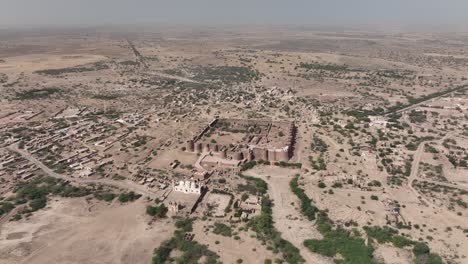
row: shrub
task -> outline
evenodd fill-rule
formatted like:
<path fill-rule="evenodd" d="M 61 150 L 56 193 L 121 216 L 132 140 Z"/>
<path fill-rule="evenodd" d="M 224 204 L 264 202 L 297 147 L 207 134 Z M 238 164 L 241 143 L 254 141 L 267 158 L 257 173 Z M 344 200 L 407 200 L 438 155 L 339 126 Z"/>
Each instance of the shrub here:
<path fill-rule="evenodd" d="M 193 220 L 189 218 L 181 218 L 183 219 L 178 219 L 175 224 L 175 226 L 183 232 L 191 232 L 193 229 Z"/>
<path fill-rule="evenodd" d="M 244 163 L 241 168 L 241 171 L 245 171 L 251 169 L 257 165 L 257 162 L 255 161 L 250 161 L 245 163 Z"/>
<path fill-rule="evenodd" d="M 163 204 L 159 205 L 161 206 L 148 206 L 146 209 L 146 213 L 149 215 L 154 217 L 155 216 L 159 218 L 163 218 L 166 217 L 167 211 L 168 213 L 168 208 Z"/>
<path fill-rule="evenodd" d="M 298 182 L 299 176 L 296 175 L 291 181 L 290 183 L 290 187 L 292 191 L 299 199 L 301 203 L 301 210 L 302 214 L 306 216 L 309 220 L 314 220 L 315 216 L 318 211 L 318 209 L 312 204 L 312 200 L 306 195 L 303 189 L 299 188 Z"/>
<path fill-rule="evenodd" d="M 15 207 L 12 203 L 8 202 L 2 202 L 4 203 L 0 203 L 0 217 L 4 214 L 8 213 L 9 212 Z"/>
<path fill-rule="evenodd" d="M 415 264 L 444 264 L 444 263 L 441 258 L 441 257 L 435 254 L 422 254 L 424 255 L 420 255 L 416 256 Z"/>
<path fill-rule="evenodd" d="M 192 224 L 193 220 L 186 218 L 176 220 L 176 227 L 179 229 L 174 232 L 174 234 L 172 238 L 163 242 L 160 247 L 154 250 L 152 261 L 153 264 L 158 264 L 167 263 L 169 259 L 171 252 L 175 249 L 177 249 L 183 254 L 174 261 L 177 263 L 199 263 L 199 260 L 203 257 L 205 257 L 205 263 L 217 263 L 217 259 L 220 257 L 214 252 L 210 251 L 206 245 L 202 245 L 195 241 L 187 241 L 183 239 L 185 233 L 192 231 Z"/>
<path fill-rule="evenodd" d="M 261 201 L 261 211 L 260 215 L 255 216 L 248 224 L 256 233 L 273 244 L 273 251 L 281 252 L 286 262 L 291 263 L 304 263 L 304 260 L 300 254 L 299 249 L 292 244 L 288 241 L 283 239 L 278 231 L 273 227 L 272 208 L 273 204 L 271 200 L 263 194 Z M 263 182 L 261 185 L 267 187 L 266 182 L 260 179 L 250 177 L 249 180 L 255 180 Z M 266 194 L 266 188 L 265 191 Z"/>
<path fill-rule="evenodd" d="M 57 179 L 50 177 L 36 177 L 29 181 L 20 183 L 16 185 L 14 191 L 15 195 L 14 199 L 16 204 L 24 204 L 29 201 L 29 208 L 23 210 L 23 213 L 28 213 L 36 211 L 47 206 L 47 196 L 52 194 L 64 197 L 82 197 L 91 193 L 91 190 L 85 187 L 78 187 L 69 185 L 62 180 Z M 0 215 L 11 210 L 10 205 L 4 203 L 0 209 Z"/>
<path fill-rule="evenodd" d="M 378 243 L 383 243 L 390 242 L 392 239 L 393 235 L 397 234 L 399 232 L 396 230 L 388 227 L 370 226 L 364 226 L 363 228 L 366 232 L 368 236 L 369 237 L 377 240 Z"/>
<path fill-rule="evenodd" d="M 56 93 L 57 93 L 61 94 L 62 90 L 58 88 L 43 88 L 39 89 L 32 89 L 27 91 L 17 92 L 15 95 L 17 100 L 24 100 L 37 99 L 46 98 Z"/>
<path fill-rule="evenodd" d="M 412 245 L 413 243 L 414 242 L 402 236 L 398 235 L 392 238 L 392 244 L 396 247 L 401 248 Z"/>
<path fill-rule="evenodd" d="M 39 198 L 35 199 L 30 202 L 31 211 L 36 211 L 45 207 L 47 203 L 47 199 L 44 197 Z"/>
<path fill-rule="evenodd" d="M 106 192 L 96 192 L 95 194 L 94 192 L 94 197 L 99 200 L 105 200 L 103 201 L 109 202 L 113 200 L 116 196 L 114 193 Z"/>
<path fill-rule="evenodd" d="M 140 194 L 136 194 L 132 191 L 131 191 L 127 193 L 123 193 L 119 195 L 119 198 L 118 198 L 121 203 L 131 202 L 140 198 L 141 196 Z"/>
<path fill-rule="evenodd" d="M 413 248 L 413 252 L 416 256 L 420 255 L 427 254 L 431 251 L 430 250 L 427 244 L 422 242 L 416 242 Z"/>
<path fill-rule="evenodd" d="M 382 185 L 380 181 L 374 180 L 370 182 L 366 185 L 370 186 L 381 187 Z"/>
<path fill-rule="evenodd" d="M 342 186 L 342 183 L 338 182 L 335 182 L 332 186 L 332 188 L 342 188 L 343 184 Z"/>
<path fill-rule="evenodd" d="M 240 177 L 245 179 L 248 181 L 253 182 L 255 183 L 255 187 L 257 194 L 264 195 L 262 194 L 266 194 L 268 188 L 266 182 L 258 178 L 242 175 L 244 174 L 239 174 Z"/>
<path fill-rule="evenodd" d="M 228 226 L 222 223 L 218 223 L 218 222 L 214 224 L 214 228 L 213 233 L 224 236 L 228 237 L 232 236 L 232 231 L 231 227 Z"/>
<path fill-rule="evenodd" d="M 312 239 L 304 241 L 304 245 L 313 252 L 326 256 L 332 257 L 339 253 L 343 258 L 343 262 L 339 263 L 356 264 L 370 264 L 374 263 L 373 258 L 373 253 L 374 249 L 370 246 L 366 246 L 364 240 L 361 238 L 352 236 L 348 231 L 340 228 L 334 230 L 329 229 L 329 230 L 322 233 L 324 238 L 320 240 Z"/>

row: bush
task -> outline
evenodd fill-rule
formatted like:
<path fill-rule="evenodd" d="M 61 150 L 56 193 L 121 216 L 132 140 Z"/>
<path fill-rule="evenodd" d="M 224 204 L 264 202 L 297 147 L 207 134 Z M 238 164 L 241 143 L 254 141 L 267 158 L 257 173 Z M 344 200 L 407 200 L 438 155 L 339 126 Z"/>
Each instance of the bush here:
<path fill-rule="evenodd" d="M 315 135 L 312 139 L 311 148 L 311 150 L 316 151 L 323 153 L 327 151 L 328 149 L 328 145 L 320 138 L 316 136 Z"/>
<path fill-rule="evenodd" d="M 435 254 L 422 254 L 424 255 L 420 255 L 416 256 L 416 260 L 415 261 L 416 264 L 444 264 L 444 263 L 440 256 L 439 256 Z"/>
<path fill-rule="evenodd" d="M 163 204 L 160 205 L 162 206 L 148 206 L 146 209 L 146 213 L 149 215 L 154 217 L 155 216 L 159 218 L 163 218 L 166 217 L 167 211 L 168 213 L 168 208 Z"/>
<path fill-rule="evenodd" d="M 232 235 L 232 231 L 231 227 L 228 226 L 222 223 L 218 223 L 218 222 L 214 224 L 214 228 L 213 233 L 224 236 L 229 237 L 233 236 Z"/>
<path fill-rule="evenodd" d="M 277 166 L 285 168 L 286 167 L 294 168 L 299 169 L 302 167 L 302 163 L 289 163 L 282 161 L 278 162 L 275 162 L 274 165 Z"/>
<path fill-rule="evenodd" d="M 244 163 L 241 168 L 241 171 L 245 171 L 251 169 L 257 165 L 257 162 L 255 161 L 250 161 L 245 163 Z"/>
<path fill-rule="evenodd" d="M 29 208 L 25 209 L 22 213 L 33 212 L 46 207 L 47 203 L 47 196 L 51 194 L 63 197 L 82 197 L 91 193 L 91 190 L 85 187 L 80 187 L 72 186 L 62 180 L 57 179 L 50 177 L 37 177 L 27 182 L 22 182 L 16 185 L 14 191 L 15 195 L 14 199 L 17 204 L 24 204 L 29 201 Z M 0 215 L 12 209 L 7 203 L 7 205 L 3 204 L 0 208 Z"/>
<path fill-rule="evenodd" d="M 159 248 L 155 249 L 152 260 L 152 264 L 157 264 L 168 263 L 169 258 L 171 253 L 174 249 L 178 249 L 182 254 L 176 260 L 170 262 L 183 263 L 199 263 L 199 260 L 203 257 L 205 257 L 205 263 L 217 263 L 217 259 L 220 257 L 214 252 L 210 251 L 206 245 L 202 245 L 195 241 L 190 241 L 184 240 L 184 234 L 192 230 L 192 224 L 193 220 L 185 218 L 186 219 L 178 219 L 176 222 L 176 227 L 179 229 L 174 232 L 174 234 L 172 238 L 163 242 Z"/>
<path fill-rule="evenodd" d="M 319 182 L 318 187 L 324 189 L 322 188 L 326 188 L 326 184 L 322 182 Z"/>
<path fill-rule="evenodd" d="M 348 231 L 340 228 L 333 230 L 329 230 L 323 233 L 324 238 L 320 240 L 312 239 L 304 241 L 304 245 L 313 252 L 330 257 L 334 257 L 338 252 L 343 258 L 343 262 L 339 263 L 356 264 L 373 264 L 373 253 L 374 249 L 370 246 L 366 246 L 364 240 L 361 238 L 352 236 Z"/>
<path fill-rule="evenodd" d="M 413 248 L 413 252 L 416 256 L 420 255 L 427 254 L 431 251 L 430 250 L 427 244 L 422 242 L 416 242 Z"/>
<path fill-rule="evenodd" d="M 396 230 L 388 227 L 370 226 L 364 226 L 363 228 L 366 232 L 368 237 L 372 238 L 377 240 L 378 243 L 384 243 L 392 241 L 393 234 L 394 235 L 398 233 L 398 231 Z"/>
<path fill-rule="evenodd" d="M 59 95 L 62 91 L 63 90 L 56 88 L 43 88 L 39 89 L 33 89 L 16 93 L 15 95 L 15 99 L 20 100 L 24 100 L 37 99 L 46 98 L 54 94 L 59 93 Z"/>
<path fill-rule="evenodd" d="M 154 251 L 154 254 L 152 259 L 152 263 L 155 264 L 162 264 L 166 262 L 166 261 L 169 257 L 172 250 L 175 246 L 175 239 L 170 239 L 172 240 L 169 240 L 162 242 L 161 246 Z"/>
<path fill-rule="evenodd" d="M 266 194 L 268 188 L 266 182 L 258 178 L 248 176 L 242 175 L 244 174 L 239 174 L 240 177 L 255 183 L 255 186 L 257 194 L 263 195 Z"/>
<path fill-rule="evenodd" d="M 299 249 L 292 244 L 288 241 L 283 239 L 278 231 L 274 228 L 272 214 L 272 208 L 273 204 L 271 200 L 263 194 L 261 201 L 261 213 L 253 218 L 251 220 L 248 224 L 257 234 L 257 236 L 262 236 L 266 240 L 270 241 L 273 245 L 273 251 L 277 251 L 281 252 L 284 259 L 289 263 L 304 263 L 304 260 L 300 254 Z M 259 185 L 267 187 L 266 182 L 260 179 L 249 177 L 248 180 L 255 180 Z M 266 188 L 265 191 L 266 194 Z"/>
<path fill-rule="evenodd" d="M 374 263 L 373 258 L 373 252 L 374 250 L 372 246 L 366 246 L 364 240 L 355 234 L 353 236 L 349 231 L 339 228 L 333 231 L 332 222 L 325 212 L 321 212 L 316 222 L 317 230 L 323 235 L 323 239 L 319 240 L 315 239 L 304 240 L 304 245 L 313 252 L 321 254 L 330 257 L 334 257 L 338 252 L 343 258 L 343 260 L 336 263 L 359 264 L 370 264 Z"/>
<path fill-rule="evenodd" d="M 43 208 L 45 207 L 47 203 L 47 199 L 44 197 L 40 197 L 42 198 L 38 198 L 31 201 L 29 205 L 31 207 L 31 211 L 33 212 Z"/>
<path fill-rule="evenodd" d="M 318 240 L 310 239 L 312 240 L 308 240 L 304 241 L 304 245 L 310 250 L 321 255 L 329 257 L 333 257 L 335 256 L 337 252 L 336 245 L 335 241 L 327 240 Z"/>
<path fill-rule="evenodd" d="M 2 202 L 4 203 L 0 203 L 0 217 L 5 214 L 9 212 L 15 207 L 12 203 L 8 202 Z"/>
<path fill-rule="evenodd" d="M 298 182 L 299 176 L 295 176 L 291 181 L 290 183 L 290 187 L 292 191 L 299 199 L 301 203 L 301 210 L 302 214 L 306 216 L 309 220 L 314 220 L 316 216 L 315 217 L 316 214 L 319 210 L 312 204 L 312 200 L 306 195 L 303 189 L 299 188 Z"/>
<path fill-rule="evenodd" d="M 175 224 L 175 226 L 183 232 L 191 232 L 193 229 L 193 220 L 189 218 L 181 218 L 183 219 L 178 219 Z"/>
<path fill-rule="evenodd" d="M 380 181 L 374 180 L 370 182 L 366 185 L 370 186 L 381 187 L 382 185 Z"/>
<path fill-rule="evenodd" d="M 414 242 L 402 236 L 398 235 L 392 238 L 392 244 L 396 247 L 401 248 L 412 245 L 413 243 Z"/>
<path fill-rule="evenodd" d="M 342 186 L 342 183 L 338 182 L 335 182 L 332 186 L 332 188 L 342 188 L 343 184 Z"/>
<path fill-rule="evenodd" d="M 106 192 L 95 192 L 94 195 L 95 198 L 99 200 L 103 200 L 107 202 L 111 202 L 116 196 L 114 193 Z"/>
<path fill-rule="evenodd" d="M 222 184 L 226 183 L 226 179 L 222 178 L 220 179 L 218 179 L 218 183 Z"/>
<path fill-rule="evenodd" d="M 131 191 L 127 193 L 123 193 L 119 195 L 119 198 L 118 198 L 121 203 L 131 202 L 140 198 L 141 196 L 140 194 L 136 194 L 132 191 Z"/>

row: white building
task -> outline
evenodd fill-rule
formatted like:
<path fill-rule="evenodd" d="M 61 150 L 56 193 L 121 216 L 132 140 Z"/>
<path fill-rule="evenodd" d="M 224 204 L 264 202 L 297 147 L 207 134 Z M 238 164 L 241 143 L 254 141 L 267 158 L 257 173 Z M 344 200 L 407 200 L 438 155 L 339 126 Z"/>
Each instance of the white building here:
<path fill-rule="evenodd" d="M 83 167 L 85 168 L 79 173 L 79 177 L 88 177 L 94 174 L 94 172 L 91 168 L 87 167 Z"/>
<path fill-rule="evenodd" d="M 173 190 L 176 191 L 185 193 L 190 194 L 201 194 L 201 185 L 195 182 L 189 181 L 179 181 L 178 185 L 174 184 L 173 185 Z"/>

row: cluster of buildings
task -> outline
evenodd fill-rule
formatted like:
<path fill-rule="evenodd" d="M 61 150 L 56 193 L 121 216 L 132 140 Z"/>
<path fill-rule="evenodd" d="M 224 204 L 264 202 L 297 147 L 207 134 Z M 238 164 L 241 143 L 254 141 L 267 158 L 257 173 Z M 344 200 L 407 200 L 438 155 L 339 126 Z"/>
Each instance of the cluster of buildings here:
<path fill-rule="evenodd" d="M 35 176 L 42 174 L 42 172 L 35 164 L 24 158 L 17 153 L 5 150 L 0 150 L 0 182 L 3 184 L 0 184 L 0 196 L 1 196 L 12 191 L 16 183 L 26 181 Z"/>
<path fill-rule="evenodd" d="M 38 125 L 25 128 L 17 127 L 24 130 L 16 140 L 8 139 L 9 144 L 19 141 L 20 147 L 37 157 L 48 166 L 55 168 L 59 166 L 68 170 L 78 177 L 87 177 L 93 175 L 96 171 L 96 169 L 110 163 L 114 162 L 111 154 L 105 153 L 118 142 L 125 140 L 130 134 L 129 129 L 124 129 L 116 130 L 115 121 L 104 119 L 98 120 L 84 117 L 70 125 L 69 122 L 64 122 L 63 118 L 77 117 L 86 109 L 68 108 L 61 111 L 53 118 Z M 124 120 L 130 124 L 138 124 L 143 119 L 139 114 L 125 116 Z M 30 134 L 34 136 L 23 136 Z"/>

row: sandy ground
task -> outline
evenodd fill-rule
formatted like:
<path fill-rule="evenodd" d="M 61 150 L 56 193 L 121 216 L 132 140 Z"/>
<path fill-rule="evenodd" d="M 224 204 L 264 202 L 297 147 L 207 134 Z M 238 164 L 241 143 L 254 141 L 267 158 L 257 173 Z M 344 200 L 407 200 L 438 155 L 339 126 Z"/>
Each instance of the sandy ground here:
<path fill-rule="evenodd" d="M 242 259 L 246 263 L 264 263 L 265 259 L 275 260 L 275 254 L 267 250 L 255 237 L 251 237 L 252 233 L 239 232 L 239 235 L 242 239 L 236 240 L 232 237 L 227 237 L 215 234 L 212 231 L 204 232 L 205 227 L 208 225 L 213 225 L 215 221 L 212 222 L 198 221 L 194 224 L 195 239 L 200 243 L 208 245 L 209 249 L 215 252 L 220 256 L 220 260 L 223 263 L 235 263 L 238 259 Z M 217 244 L 214 242 L 216 241 L 220 242 Z"/>
<path fill-rule="evenodd" d="M 413 263 L 412 258 L 412 254 L 408 251 L 403 249 L 399 249 L 391 246 L 389 245 L 379 245 L 374 252 L 374 256 L 378 259 L 380 260 L 381 259 L 386 261 L 383 263 L 392 264 L 406 264 Z"/>
<path fill-rule="evenodd" d="M 0 96 L 6 113 L 20 110 L 46 111 L 37 120 L 49 116 L 69 105 L 119 109 L 127 112 L 149 107 L 161 110 L 163 121 L 150 120 L 147 131 L 135 131 L 157 138 L 149 142 L 148 149 L 157 149 L 158 154 L 146 165 L 153 169 L 169 168 L 169 164 L 177 158 L 184 165 L 193 164 L 198 156 L 180 151 L 186 139 L 192 136 L 190 128 L 212 118 L 215 113 L 225 117 L 249 117 L 249 112 L 279 119 L 294 118 L 313 123 L 313 114 L 307 109 L 301 109 L 301 114 L 284 115 L 283 104 L 295 102 L 294 98 L 313 99 L 340 111 L 342 106 L 360 107 L 378 101 L 377 106 L 405 99 L 406 94 L 416 97 L 460 83 L 459 79 L 466 76 L 466 65 L 430 64 L 425 55 L 433 57 L 446 54 L 465 59 L 464 50 L 439 43 L 437 37 L 416 35 L 375 37 L 368 41 L 366 35 L 319 34 L 307 31 L 284 33 L 261 33 L 254 29 L 249 33 L 225 33 L 214 37 L 185 34 L 165 37 L 163 41 L 138 41 L 134 35 L 136 45 L 143 56 L 156 56 L 158 61 L 147 60 L 152 70 L 144 74 L 131 67 L 113 67 L 109 70 L 71 74 L 58 77 L 35 74 L 36 70 L 72 67 L 104 60 L 133 60 L 134 56 L 123 39 L 108 38 L 101 34 L 94 36 L 53 34 L 41 36 L 28 34 L 11 40 L 2 37 L 0 44 L 0 72 L 8 74 L 8 87 L 0 85 Z M 0 263 L 149 263 L 152 249 L 172 234 L 173 223 L 158 223 L 148 231 L 142 202 L 121 206 L 98 205 L 91 208 L 83 199 L 66 200 L 50 203 L 50 208 L 35 213 L 32 219 L 3 224 L 0 233 Z M 429 240 L 434 251 L 446 255 L 464 255 L 468 250 L 466 235 L 462 230 L 467 229 L 466 210 L 459 216 L 436 205 L 431 198 L 418 198 L 419 194 L 407 186 L 392 188 L 385 183 L 387 174 L 376 169 L 377 160 L 371 156 L 357 157 L 349 155 L 350 145 L 339 142 L 336 132 L 325 131 L 320 137 L 329 145 L 327 174 L 355 175 L 361 169 L 368 179 L 381 181 L 385 190 L 362 191 L 348 186 L 328 194 L 331 184 L 325 189 L 319 189 L 317 185 L 319 174 L 303 173 L 306 191 L 320 209 L 329 209 L 331 218 L 341 222 L 353 220 L 361 226 L 368 224 L 383 225 L 385 221 L 385 211 L 381 201 L 386 198 L 397 200 L 403 206 L 402 215 L 409 222 L 423 226 L 420 230 L 402 231 L 410 234 L 413 239 Z M 196 92 L 181 92 L 176 98 L 168 97 L 164 106 L 160 99 L 176 90 L 159 90 L 160 85 L 148 85 L 138 80 L 147 80 L 151 75 L 168 76 L 163 70 L 175 69 L 184 72 L 188 66 L 213 65 L 244 65 L 240 57 L 253 59 L 251 63 L 244 63 L 266 75 L 255 83 L 249 83 L 244 91 L 257 91 L 253 86 L 263 86 L 268 90 L 275 86 L 282 90 L 292 88 L 296 95 L 258 93 L 257 97 L 266 101 L 252 101 L 224 91 L 235 87 L 218 87 L 222 98 L 213 95 L 207 90 L 208 99 L 185 99 Z M 319 236 L 311 222 L 301 218 L 298 199 L 289 191 L 289 180 L 297 171 L 281 169 L 277 167 L 260 167 L 251 171 L 252 175 L 265 179 L 270 185 L 269 191 L 276 204 L 273 209 L 275 225 L 285 238 L 295 244 L 309 263 L 320 263 L 328 261 L 310 253 L 302 245 L 303 240 Z M 307 71 L 294 69 L 300 62 L 310 63 L 316 61 L 322 63 L 346 64 L 352 67 L 377 70 L 394 69 L 415 71 L 415 78 L 421 75 L 425 82 L 407 85 L 398 80 L 392 80 L 391 84 L 361 85 L 361 80 L 346 79 L 354 74 L 344 76 L 306 79 L 298 75 Z M 221 243 L 215 246 L 211 241 L 211 234 L 196 234 L 199 243 L 209 243 L 228 263 L 235 262 L 238 253 L 245 263 L 254 263 L 258 260 L 248 256 L 265 254 L 259 246 L 254 253 L 247 245 L 256 242 L 242 236 L 241 241 L 215 236 Z M 303 171 L 310 166 L 308 155 L 315 155 L 310 149 L 310 139 L 317 129 L 301 122 L 294 161 L 304 163 Z M 10 105 L 6 101 L 14 98 L 15 92 L 36 87 L 58 87 L 64 90 L 63 98 L 53 96 L 39 100 L 22 100 Z M 147 157 L 149 151 L 131 152 L 116 158 L 116 164 L 129 162 L 129 173 L 138 171 L 136 164 Z M 466 170 L 455 169 L 442 157 L 447 179 L 454 184 L 466 184 Z M 399 251 L 379 246 L 375 253 L 390 263 L 405 263 L 407 259 Z M 89 96 L 106 92 L 127 94 L 119 100 L 98 100 Z M 190 108 L 190 115 L 179 121 L 172 112 L 183 112 Z M 444 115 L 452 115 L 453 110 L 426 108 Z M 236 98 L 254 104 L 245 109 L 243 104 L 234 104 Z M 421 45 L 433 49 L 433 53 L 421 54 Z M 173 193 L 168 199 L 186 202 Z M 465 148 L 467 140 L 457 139 L 457 143 Z M 342 159 L 334 158 L 343 147 Z M 370 195 L 378 195 L 379 201 L 370 200 Z M 164 122 L 165 113 L 170 113 L 170 120 Z M 440 106 L 447 106 L 447 102 L 440 101 Z M 190 81 L 180 76 L 174 79 Z M 275 100 L 266 100 L 271 95 Z M 423 154 L 421 160 L 429 156 Z"/>
<path fill-rule="evenodd" d="M 310 252 L 303 244 L 304 240 L 313 238 L 320 239 L 322 235 L 314 228 L 313 223 L 302 217 L 299 211 L 300 201 L 290 192 L 289 183 L 293 176 L 300 172 L 297 170 L 284 169 L 274 166 L 268 166 L 264 167 L 256 167 L 245 174 L 252 176 L 261 178 L 267 182 L 269 187 L 268 192 L 274 203 L 273 212 L 273 218 L 275 226 L 281 233 L 283 238 L 294 244 L 300 251 L 307 263 L 332 263 L 332 261 L 321 256 Z"/>
<path fill-rule="evenodd" d="M 49 208 L 37 212 L 28 220 L 7 223 L 2 228 L 0 236 L 0 264 L 30 263 L 61 263 L 65 264 L 78 263 L 126 263 L 150 263 L 153 250 L 163 241 L 171 237 L 173 232 L 173 224 L 168 224 L 169 220 L 154 223 L 152 226 L 148 226 L 148 220 L 144 213 L 144 204 L 142 200 L 124 205 L 117 203 L 113 206 L 103 205 L 89 205 L 85 200 L 81 199 L 63 199 L 51 202 Z"/>
<path fill-rule="evenodd" d="M 23 56 L 11 57 L 7 59 L 5 64 L 0 65 L 0 70 L 7 72 L 28 71 L 34 71 L 55 68 L 62 68 L 71 67 L 84 64 L 91 63 L 99 61 L 106 59 L 106 56 L 94 55 L 74 55 L 76 54 L 62 55 L 38 54 L 28 55 Z"/>

